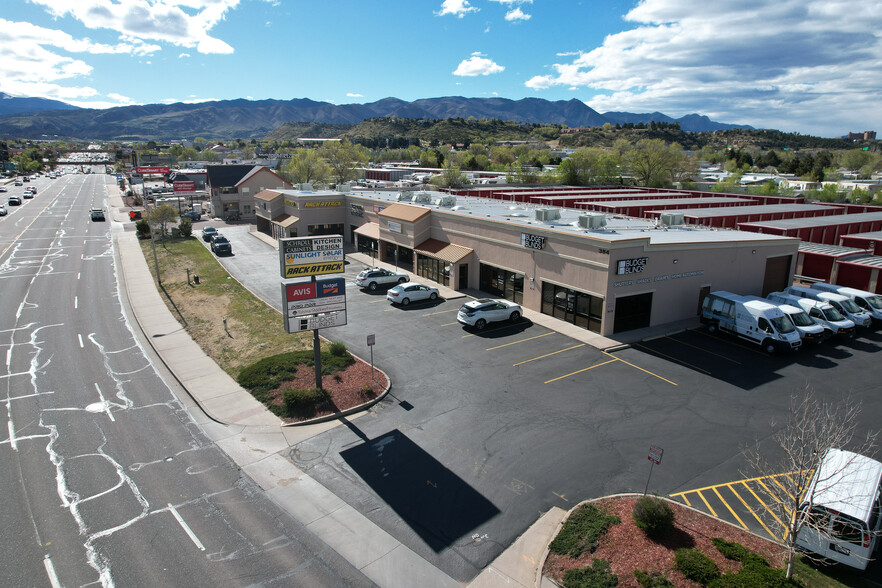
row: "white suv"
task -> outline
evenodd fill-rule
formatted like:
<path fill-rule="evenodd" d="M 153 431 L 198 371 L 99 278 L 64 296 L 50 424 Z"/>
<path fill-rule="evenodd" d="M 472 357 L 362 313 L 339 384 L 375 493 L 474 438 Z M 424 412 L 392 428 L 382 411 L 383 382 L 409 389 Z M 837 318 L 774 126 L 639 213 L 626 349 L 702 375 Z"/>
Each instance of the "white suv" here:
<path fill-rule="evenodd" d="M 477 299 L 464 304 L 460 309 L 457 316 L 457 321 L 465 325 L 473 326 L 479 330 L 485 329 L 487 323 L 508 320 L 515 321 L 519 320 L 522 314 L 522 310 L 519 304 L 507 300 Z"/>
<path fill-rule="evenodd" d="M 359 287 L 366 288 L 371 291 L 375 291 L 379 285 L 389 285 L 407 282 L 409 278 L 408 274 L 399 272 L 392 272 L 388 270 L 379 268 L 365 269 L 358 274 L 355 281 Z"/>

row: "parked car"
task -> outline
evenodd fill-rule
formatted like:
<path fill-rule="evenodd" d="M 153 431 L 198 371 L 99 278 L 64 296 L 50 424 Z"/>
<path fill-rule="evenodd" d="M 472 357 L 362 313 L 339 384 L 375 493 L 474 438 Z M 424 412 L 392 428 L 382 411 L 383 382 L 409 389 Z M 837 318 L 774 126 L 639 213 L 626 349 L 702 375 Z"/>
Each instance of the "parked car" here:
<path fill-rule="evenodd" d="M 424 300 L 436 300 L 440 294 L 436 288 L 427 286 L 414 282 L 406 282 L 397 285 L 389 289 L 387 293 L 387 298 L 390 302 L 406 306 L 412 302 Z"/>
<path fill-rule="evenodd" d="M 216 228 L 212 226 L 207 226 L 202 229 L 202 237 L 203 241 L 208 242 L 212 241 L 212 240 L 218 233 Z"/>
<path fill-rule="evenodd" d="M 376 268 L 362 270 L 356 277 L 355 282 L 359 287 L 366 288 L 371 291 L 375 291 L 379 285 L 387 285 L 407 282 L 409 278 L 408 274 L 400 272 L 394 272 L 384 269 Z"/>
<path fill-rule="evenodd" d="M 0 216 L 6 216 L 8 212 L 6 208 L 3 204 L 0 204 Z"/>
<path fill-rule="evenodd" d="M 105 221 L 104 209 L 100 208 L 92 208 L 90 211 L 90 216 L 92 221 Z"/>
<path fill-rule="evenodd" d="M 22 198 L 16 195 L 11 195 L 8 199 L 8 204 L 12 206 L 13 205 L 17 206 L 22 204 Z"/>
<path fill-rule="evenodd" d="M 211 241 L 211 250 L 217 255 L 232 255 L 232 248 L 231 244 L 227 238 L 220 234 L 216 234 Z"/>
<path fill-rule="evenodd" d="M 201 213 L 194 211 L 188 211 L 181 214 L 181 218 L 187 218 L 194 222 L 201 220 Z"/>
<path fill-rule="evenodd" d="M 465 304 L 461 307 L 457 315 L 457 321 L 465 325 L 472 326 L 479 330 L 484 329 L 488 323 L 508 320 L 515 321 L 519 320 L 522 314 L 522 310 L 519 304 L 506 300 L 484 299 L 476 299 Z"/>

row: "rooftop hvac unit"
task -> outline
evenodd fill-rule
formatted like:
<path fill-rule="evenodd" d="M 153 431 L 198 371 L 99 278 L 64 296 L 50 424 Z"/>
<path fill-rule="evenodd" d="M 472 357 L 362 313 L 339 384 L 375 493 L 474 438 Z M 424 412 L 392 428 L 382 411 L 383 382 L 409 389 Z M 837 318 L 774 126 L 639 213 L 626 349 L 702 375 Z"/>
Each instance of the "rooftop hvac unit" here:
<path fill-rule="evenodd" d="M 397 198 L 398 201 L 411 201 L 413 194 L 409 192 L 399 192 Z"/>
<path fill-rule="evenodd" d="M 457 200 L 455 196 L 448 195 L 440 198 L 437 205 L 444 207 L 454 206 Z"/>
<path fill-rule="evenodd" d="M 670 226 L 681 225 L 685 224 L 684 215 L 681 213 L 664 213 L 660 215 L 660 224 L 666 226 Z"/>
<path fill-rule="evenodd" d="M 418 203 L 431 203 L 431 194 L 428 192 L 419 192 L 413 197 L 413 202 Z"/>
<path fill-rule="evenodd" d="M 535 216 L 536 220 L 546 222 L 555 220 L 560 219 L 560 209 L 535 209 Z"/>
<path fill-rule="evenodd" d="M 599 229 L 607 225 L 607 223 L 605 215 L 599 214 L 594 214 L 590 215 L 580 215 L 578 219 L 579 226 L 584 229 Z"/>
<path fill-rule="evenodd" d="M 313 185 L 310 183 L 302 183 L 297 185 L 297 189 L 300 191 L 313 191 Z"/>

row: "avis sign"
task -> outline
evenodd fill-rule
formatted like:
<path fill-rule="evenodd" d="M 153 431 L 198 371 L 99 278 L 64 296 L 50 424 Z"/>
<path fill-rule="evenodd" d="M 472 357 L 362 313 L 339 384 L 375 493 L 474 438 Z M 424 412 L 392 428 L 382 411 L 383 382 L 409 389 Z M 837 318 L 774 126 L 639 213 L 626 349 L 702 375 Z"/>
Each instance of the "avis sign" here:
<path fill-rule="evenodd" d="M 323 236 L 319 237 L 295 238 L 283 239 L 279 240 L 280 266 L 281 276 L 286 279 L 344 272 L 343 241 L 343 236 Z"/>
<path fill-rule="evenodd" d="M 295 332 L 346 324 L 345 278 L 338 277 L 308 282 L 281 283 L 285 319 L 286 332 Z"/>

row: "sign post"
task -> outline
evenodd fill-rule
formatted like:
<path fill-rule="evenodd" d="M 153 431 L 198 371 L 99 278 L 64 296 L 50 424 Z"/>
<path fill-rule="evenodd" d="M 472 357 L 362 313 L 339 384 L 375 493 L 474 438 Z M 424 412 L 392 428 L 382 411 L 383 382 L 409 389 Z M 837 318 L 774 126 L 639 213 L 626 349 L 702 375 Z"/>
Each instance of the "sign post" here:
<path fill-rule="evenodd" d="M 374 381 L 374 374 L 373 351 L 373 347 L 375 344 L 375 334 L 368 334 L 367 337 L 367 344 L 370 350 L 371 374 L 372 375 L 371 380 Z"/>
<path fill-rule="evenodd" d="M 649 474 L 644 492 L 644 497 L 648 491 L 648 487 L 651 476 L 652 470 L 654 466 L 660 464 L 662 457 L 663 453 L 663 449 L 657 446 L 651 445 L 649 452 L 648 459 L 651 463 L 650 471 Z"/>

